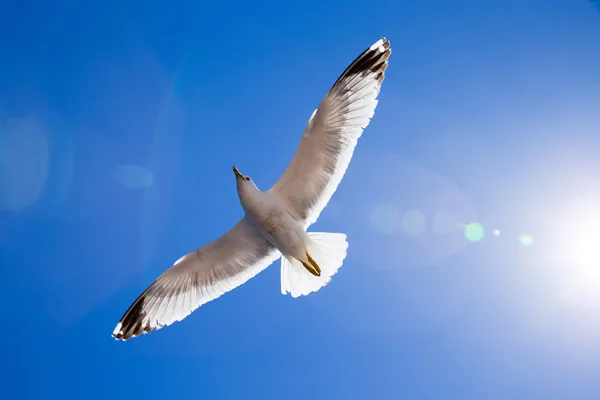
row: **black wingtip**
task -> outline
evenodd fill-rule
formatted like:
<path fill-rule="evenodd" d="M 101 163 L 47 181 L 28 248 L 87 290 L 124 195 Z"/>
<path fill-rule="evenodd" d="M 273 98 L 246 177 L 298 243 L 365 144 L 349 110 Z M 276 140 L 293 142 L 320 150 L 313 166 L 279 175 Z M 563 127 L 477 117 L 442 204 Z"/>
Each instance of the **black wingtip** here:
<path fill-rule="evenodd" d="M 388 60 L 391 54 L 390 41 L 383 37 L 373 44 L 359 55 L 346 69 L 335 82 L 333 86 L 334 87 L 347 77 L 364 73 L 368 71 L 377 75 L 376 78 L 380 84 L 384 78 L 384 73 L 387 67 Z"/>
<path fill-rule="evenodd" d="M 146 298 L 146 293 L 144 291 L 125 313 L 116 327 L 112 334 L 113 338 L 125 341 L 144 333 L 151 331 L 152 329 L 148 323 L 144 327 L 142 324 L 146 318 L 146 314 L 143 309 L 144 302 Z"/>

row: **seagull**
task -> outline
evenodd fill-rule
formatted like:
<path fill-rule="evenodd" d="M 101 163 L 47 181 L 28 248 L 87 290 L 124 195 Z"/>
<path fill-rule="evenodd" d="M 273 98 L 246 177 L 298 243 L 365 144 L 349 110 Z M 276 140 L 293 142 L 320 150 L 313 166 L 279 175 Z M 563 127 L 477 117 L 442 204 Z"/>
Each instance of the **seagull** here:
<path fill-rule="evenodd" d="M 353 154 L 357 141 L 372 118 L 391 52 L 389 41 L 384 36 L 358 56 L 339 77 L 310 117 L 293 159 L 278 181 L 267 191 L 261 191 L 249 176 L 243 174 L 233 165 L 238 196 L 245 215 L 233 228 L 217 239 L 183 256 L 157 278 L 132 304 L 115 327 L 112 336 L 118 340 L 127 340 L 182 320 L 202 305 L 239 286 L 255 276 L 277 260 L 281 258 L 281 292 L 295 298 L 315 292 L 327 284 L 342 265 L 347 253 L 346 235 L 341 233 L 307 232 L 307 228 L 316 221 L 342 180 Z"/>

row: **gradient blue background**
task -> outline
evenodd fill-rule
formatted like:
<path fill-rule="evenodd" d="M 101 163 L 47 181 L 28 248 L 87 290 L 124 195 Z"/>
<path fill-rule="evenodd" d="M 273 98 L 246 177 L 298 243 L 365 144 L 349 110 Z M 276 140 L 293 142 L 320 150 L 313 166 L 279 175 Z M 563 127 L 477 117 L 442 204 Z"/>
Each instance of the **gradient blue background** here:
<path fill-rule="evenodd" d="M 591 1 L 384 1 L 207 3 L 195 2 L 3 2 L 0 14 L 0 244 L 2 319 L 2 398 L 138 398 L 261 399 L 600 399 L 600 269 L 565 243 L 590 243 L 590 233 L 569 222 L 588 220 L 588 208 L 600 207 L 600 8 Z M 361 139 L 343 183 L 312 230 L 348 233 L 349 257 L 332 283 L 317 293 L 297 300 L 280 295 L 278 263 L 241 287 L 202 307 L 181 323 L 124 343 L 113 340 L 110 334 L 122 314 L 139 293 L 180 256 L 226 232 L 242 215 L 230 166 L 237 165 L 265 190 L 274 183 L 291 159 L 308 118 L 328 88 L 353 58 L 383 35 L 392 41 L 393 53 L 374 119 Z M 480 242 L 469 242 L 459 228 L 439 232 L 440 211 L 463 223 L 479 222 L 487 231 Z M 518 239 L 526 233 L 535 239 L 532 246 L 523 246 Z"/>

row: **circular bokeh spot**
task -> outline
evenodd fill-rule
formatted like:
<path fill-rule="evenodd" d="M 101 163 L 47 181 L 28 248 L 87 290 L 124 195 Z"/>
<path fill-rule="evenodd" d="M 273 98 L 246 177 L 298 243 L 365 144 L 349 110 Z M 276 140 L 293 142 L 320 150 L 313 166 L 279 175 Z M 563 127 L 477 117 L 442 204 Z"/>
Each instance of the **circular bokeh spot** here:
<path fill-rule="evenodd" d="M 32 118 L 10 120 L 0 128 L 0 206 L 14 213 L 19 213 L 32 206 L 38 201 L 48 177 L 50 160 L 50 145 L 47 134 L 42 125 Z"/>
<path fill-rule="evenodd" d="M 534 241 L 532 236 L 528 234 L 524 234 L 520 236 L 519 240 L 521 244 L 525 246 L 529 246 L 533 244 Z"/>
<path fill-rule="evenodd" d="M 426 227 L 426 215 L 422 211 L 414 209 L 408 211 L 403 215 L 401 223 L 403 232 L 407 234 L 412 236 L 416 236 L 421 234 L 425 231 Z"/>
<path fill-rule="evenodd" d="M 140 188 L 146 188 L 152 186 L 154 179 L 153 173 L 149 170 L 143 167 L 135 165 L 122 165 L 113 170 L 113 176 L 118 183 L 126 187 L 135 189 Z"/>
<path fill-rule="evenodd" d="M 399 212 L 393 205 L 389 204 L 382 204 L 374 207 L 371 211 L 369 218 L 369 222 L 372 228 L 379 233 L 387 235 L 393 234 L 397 228 L 399 216 Z"/>
<path fill-rule="evenodd" d="M 433 217 L 433 224 L 432 228 L 434 233 L 440 235 L 445 235 L 460 232 L 465 223 L 461 223 L 459 219 L 443 210 L 436 210 Z"/>
<path fill-rule="evenodd" d="M 464 230 L 464 234 L 466 238 L 470 241 L 475 242 L 481 241 L 484 238 L 485 234 L 485 230 L 483 226 L 481 224 L 477 223 L 470 223 L 465 226 Z"/>

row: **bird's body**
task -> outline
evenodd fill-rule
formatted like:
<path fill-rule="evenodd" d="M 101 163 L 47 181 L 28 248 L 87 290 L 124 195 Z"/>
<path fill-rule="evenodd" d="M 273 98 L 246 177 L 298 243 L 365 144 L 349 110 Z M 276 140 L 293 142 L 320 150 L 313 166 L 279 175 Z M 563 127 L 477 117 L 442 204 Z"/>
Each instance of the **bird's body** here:
<path fill-rule="evenodd" d="M 242 208 L 245 212 L 246 217 L 256 230 L 285 257 L 291 257 L 304 260 L 305 258 L 306 246 L 310 239 L 302 226 L 285 208 L 284 204 L 277 198 L 268 192 L 262 192 L 253 184 L 244 183 L 242 180 L 238 180 L 238 194 Z"/>
<path fill-rule="evenodd" d="M 343 264 L 348 246 L 346 235 L 339 233 L 306 232 L 310 225 L 315 222 L 342 180 L 351 159 L 358 140 L 374 113 L 380 89 L 391 52 L 389 42 L 383 37 L 367 49 L 350 64 L 333 85 L 311 116 L 292 161 L 277 183 L 267 191 L 260 191 L 249 177 L 243 175 L 234 167 L 238 194 L 245 216 L 226 234 L 178 259 L 173 266 L 164 272 L 133 302 L 113 331 L 113 337 L 125 340 L 182 320 L 197 308 L 244 283 L 281 257 L 281 292 L 296 297 L 317 291 L 328 283 Z"/>

